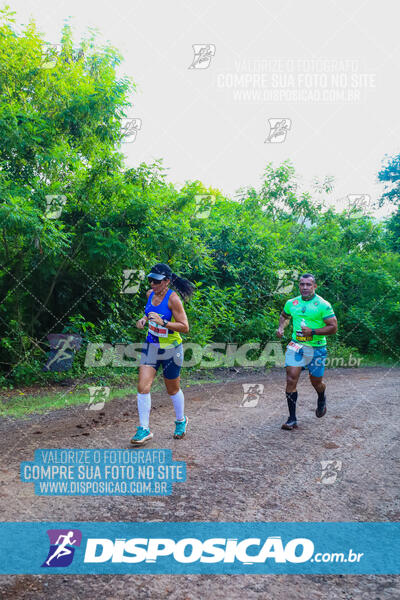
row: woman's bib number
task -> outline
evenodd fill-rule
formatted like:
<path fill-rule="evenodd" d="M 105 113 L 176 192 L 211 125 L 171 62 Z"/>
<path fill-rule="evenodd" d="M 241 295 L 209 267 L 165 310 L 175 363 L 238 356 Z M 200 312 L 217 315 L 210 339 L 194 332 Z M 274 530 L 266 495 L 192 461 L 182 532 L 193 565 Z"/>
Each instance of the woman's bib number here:
<path fill-rule="evenodd" d="M 168 329 L 165 327 L 158 324 L 154 321 L 149 320 L 148 324 L 149 330 L 150 333 L 155 336 L 164 338 L 168 337 Z"/>

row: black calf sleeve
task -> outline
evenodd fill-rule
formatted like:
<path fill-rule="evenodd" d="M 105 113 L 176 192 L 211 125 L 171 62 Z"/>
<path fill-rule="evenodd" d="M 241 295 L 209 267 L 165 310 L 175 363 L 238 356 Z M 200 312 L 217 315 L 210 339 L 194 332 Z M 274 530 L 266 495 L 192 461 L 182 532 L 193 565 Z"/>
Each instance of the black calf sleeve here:
<path fill-rule="evenodd" d="M 291 419 L 296 419 L 296 403 L 298 395 L 298 394 L 297 390 L 296 392 L 286 392 L 287 403 L 289 411 L 289 415 Z"/>

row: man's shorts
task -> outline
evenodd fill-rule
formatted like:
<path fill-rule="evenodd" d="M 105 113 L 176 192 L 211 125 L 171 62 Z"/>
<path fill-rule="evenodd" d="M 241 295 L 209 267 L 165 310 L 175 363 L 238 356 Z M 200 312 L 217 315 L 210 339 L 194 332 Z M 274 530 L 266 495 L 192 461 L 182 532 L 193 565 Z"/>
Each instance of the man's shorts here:
<path fill-rule="evenodd" d="M 163 375 L 165 379 L 175 379 L 179 377 L 181 368 L 183 363 L 183 348 L 182 344 L 172 348 L 162 349 L 156 344 L 145 342 L 142 347 L 141 352 L 142 354 L 140 364 L 151 366 L 157 371 L 161 364 L 163 371 Z"/>
<path fill-rule="evenodd" d="M 327 356 L 327 346 L 317 347 L 307 346 L 296 342 L 296 348 L 288 346 L 285 355 L 285 367 L 287 366 L 302 367 L 302 370 L 308 369 L 310 374 L 316 377 L 322 377 L 324 373 Z"/>

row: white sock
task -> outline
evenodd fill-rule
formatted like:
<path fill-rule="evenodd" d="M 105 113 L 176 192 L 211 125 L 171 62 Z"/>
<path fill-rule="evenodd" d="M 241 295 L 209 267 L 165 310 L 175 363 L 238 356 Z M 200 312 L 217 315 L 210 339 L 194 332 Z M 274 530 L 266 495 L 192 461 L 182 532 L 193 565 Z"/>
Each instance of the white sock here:
<path fill-rule="evenodd" d="M 139 422 L 141 426 L 147 429 L 149 428 L 149 420 L 151 405 L 151 394 L 149 393 L 145 394 L 137 393 L 137 401 L 139 417 Z"/>
<path fill-rule="evenodd" d="M 176 418 L 176 420 L 178 420 L 182 421 L 184 417 L 184 395 L 181 389 L 175 394 L 170 396 L 172 400 L 175 412 Z"/>

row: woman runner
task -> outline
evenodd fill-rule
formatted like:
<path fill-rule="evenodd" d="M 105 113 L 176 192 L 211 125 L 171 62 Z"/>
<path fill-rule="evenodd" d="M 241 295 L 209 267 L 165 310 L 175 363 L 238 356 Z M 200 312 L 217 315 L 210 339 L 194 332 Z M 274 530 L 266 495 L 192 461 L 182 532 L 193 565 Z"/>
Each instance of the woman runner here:
<path fill-rule="evenodd" d="M 180 439 L 185 436 L 189 419 L 184 414 L 184 395 L 180 387 L 180 372 L 183 361 L 183 351 L 181 333 L 187 333 L 189 329 L 188 320 L 182 302 L 177 293 L 169 288 L 170 282 L 185 300 L 193 294 L 194 287 L 188 280 L 178 277 L 166 264 L 158 263 L 151 270 L 147 277 L 151 287 L 147 292 L 147 303 L 145 309 L 145 314 L 135 325 L 142 330 L 147 321 L 149 327 L 146 342 L 143 346 L 139 375 L 137 399 L 139 418 L 139 424 L 136 434 L 131 438 L 131 443 L 135 445 L 141 445 L 154 437 L 149 427 L 149 419 L 151 407 L 151 387 L 158 368 L 162 365 L 164 380 L 167 391 L 172 400 L 176 417 L 173 438 Z"/>

